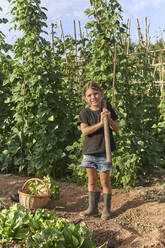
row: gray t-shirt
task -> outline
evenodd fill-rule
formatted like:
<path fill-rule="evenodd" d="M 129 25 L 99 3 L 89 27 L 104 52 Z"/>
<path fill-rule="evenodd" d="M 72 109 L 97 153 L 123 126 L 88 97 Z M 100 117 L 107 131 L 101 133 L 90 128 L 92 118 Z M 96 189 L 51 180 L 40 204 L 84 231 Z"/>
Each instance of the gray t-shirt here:
<path fill-rule="evenodd" d="M 105 153 L 105 149 L 104 132 L 104 127 L 101 128 L 95 132 L 89 135 L 85 136 L 83 147 L 83 154 L 96 154 Z M 80 114 L 77 122 L 79 126 L 81 123 L 85 123 L 89 125 L 87 126 L 91 126 L 100 122 L 100 114 L 102 110 L 101 109 L 96 111 L 92 110 L 89 108 L 84 108 L 80 113 Z M 111 152 L 112 151 L 116 150 L 114 139 L 111 128 L 109 128 L 111 148 Z M 113 120 L 117 120 L 118 118 L 115 112 L 110 104 L 107 104 L 107 108 L 111 113 L 111 117 Z"/>

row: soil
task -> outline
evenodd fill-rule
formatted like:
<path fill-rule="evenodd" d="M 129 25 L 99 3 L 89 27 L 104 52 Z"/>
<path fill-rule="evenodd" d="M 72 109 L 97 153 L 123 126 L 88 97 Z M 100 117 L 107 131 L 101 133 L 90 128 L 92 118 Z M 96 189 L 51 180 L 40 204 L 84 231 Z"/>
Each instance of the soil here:
<path fill-rule="evenodd" d="M 74 183 L 64 182 L 58 182 L 61 191 L 60 200 L 56 201 L 50 201 L 47 206 L 48 209 L 54 209 L 56 212 L 58 217 L 64 217 L 68 218 L 70 222 L 76 224 L 82 221 L 85 222 L 88 228 L 93 230 L 93 239 L 99 246 L 108 240 L 108 248 L 116 247 L 125 248 L 160 248 L 165 247 L 165 170 L 162 171 L 149 181 L 148 185 L 137 187 L 129 190 L 117 189 L 113 189 L 112 200 L 112 219 L 105 221 L 100 218 L 103 205 L 102 195 L 99 204 L 99 217 L 88 217 L 84 218 L 80 217 L 79 212 L 85 210 L 88 205 L 88 199 L 87 188 Z M 17 192 L 17 190 L 22 188 L 23 183 L 27 180 L 27 178 L 13 175 L 6 175 L 0 174 L 0 208 L 2 209 L 4 204 L 8 207 L 15 203 L 10 200 L 10 195 Z M 24 244 L 12 244 L 5 246 L 0 245 L 0 248 L 5 247 L 21 248 L 25 247 Z"/>

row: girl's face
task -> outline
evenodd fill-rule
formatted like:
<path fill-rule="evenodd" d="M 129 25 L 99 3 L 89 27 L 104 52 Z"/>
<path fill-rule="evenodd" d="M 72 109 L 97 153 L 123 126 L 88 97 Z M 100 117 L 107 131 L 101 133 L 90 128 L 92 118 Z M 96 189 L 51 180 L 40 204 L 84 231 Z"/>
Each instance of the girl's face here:
<path fill-rule="evenodd" d="M 96 110 L 100 109 L 101 105 L 102 95 L 103 95 L 101 91 L 90 88 L 86 91 L 85 97 L 84 98 L 87 103 L 91 106 L 91 109 Z"/>

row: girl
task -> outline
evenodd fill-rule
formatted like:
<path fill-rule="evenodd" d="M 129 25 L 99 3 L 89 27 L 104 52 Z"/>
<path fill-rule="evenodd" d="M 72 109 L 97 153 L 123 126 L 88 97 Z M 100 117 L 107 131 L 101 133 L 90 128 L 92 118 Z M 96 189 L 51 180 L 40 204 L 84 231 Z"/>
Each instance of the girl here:
<path fill-rule="evenodd" d="M 101 103 L 103 95 L 104 95 L 102 90 L 96 82 L 90 82 L 85 85 L 83 93 L 83 98 L 90 106 L 90 108 L 86 108 L 81 111 L 79 116 L 78 123 L 80 126 L 82 133 L 85 137 L 83 147 L 83 158 L 81 166 L 86 168 L 88 179 L 88 196 L 89 206 L 87 210 L 81 213 L 79 213 L 83 216 L 98 215 L 98 205 L 100 194 L 97 184 L 97 171 L 99 171 L 100 180 L 103 191 L 103 195 L 104 205 L 102 214 L 101 218 L 105 220 L 110 219 L 110 211 L 112 190 L 110 180 L 110 171 L 114 166 L 106 164 L 105 146 L 104 137 L 104 124 L 103 120 L 106 115 L 108 118 L 111 146 L 111 151 L 116 150 L 113 136 L 112 131 L 115 131 L 117 135 L 119 132 L 119 126 L 117 122 L 117 116 L 110 104 L 107 104 L 107 111 L 102 111 L 101 107 Z"/>

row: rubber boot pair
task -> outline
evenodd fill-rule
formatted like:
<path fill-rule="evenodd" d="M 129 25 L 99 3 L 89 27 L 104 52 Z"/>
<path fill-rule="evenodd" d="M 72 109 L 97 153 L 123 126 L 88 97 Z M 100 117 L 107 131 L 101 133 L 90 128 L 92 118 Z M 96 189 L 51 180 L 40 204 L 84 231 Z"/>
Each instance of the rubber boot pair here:
<path fill-rule="evenodd" d="M 88 193 L 88 197 L 89 205 L 87 210 L 83 212 L 80 213 L 81 216 L 87 216 L 98 215 L 98 204 L 100 197 L 100 192 L 96 192 L 90 191 Z M 104 204 L 103 211 L 100 219 L 107 220 L 111 218 L 111 210 L 110 212 L 111 206 L 111 194 L 105 194 L 104 192 L 103 197 Z"/>
<path fill-rule="evenodd" d="M 95 192 L 93 191 L 89 191 L 88 194 L 88 199 L 89 205 L 87 210 L 80 213 L 81 216 L 87 216 L 98 215 L 98 204 L 100 197 L 100 193 L 99 191 Z"/>

